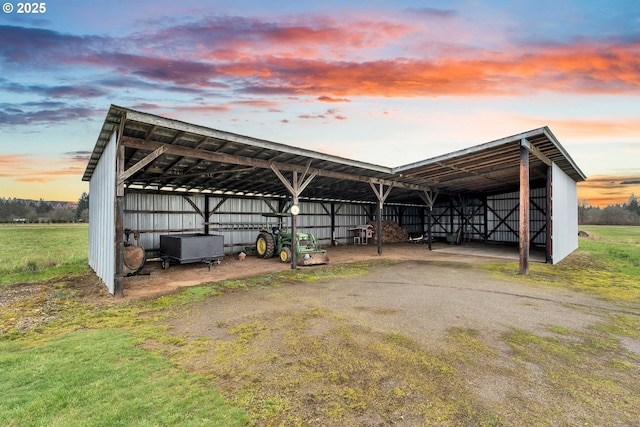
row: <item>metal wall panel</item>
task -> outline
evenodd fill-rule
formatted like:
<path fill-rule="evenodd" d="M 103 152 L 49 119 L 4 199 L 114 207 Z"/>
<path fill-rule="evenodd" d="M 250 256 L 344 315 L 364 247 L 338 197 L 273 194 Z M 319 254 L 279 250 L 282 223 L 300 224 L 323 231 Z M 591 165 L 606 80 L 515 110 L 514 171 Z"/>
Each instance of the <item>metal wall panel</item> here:
<path fill-rule="evenodd" d="M 519 192 L 511 192 L 487 197 L 487 204 L 489 208 L 487 214 L 487 225 L 490 235 L 488 241 L 512 243 L 517 243 L 519 239 L 518 233 L 519 227 Z M 531 243 L 543 245 L 546 244 L 546 214 L 543 209 L 546 209 L 546 188 L 534 188 L 530 190 L 530 207 L 529 205 L 530 219 L 529 225 L 530 231 Z M 542 211 L 536 207 L 541 207 Z"/>
<path fill-rule="evenodd" d="M 88 258 L 90 266 L 107 287 L 112 295 L 115 291 L 115 250 L 114 246 L 115 236 L 115 185 L 116 139 L 115 131 L 105 147 L 91 178 L 89 186 L 90 195 L 89 202 L 89 241 Z"/>
<path fill-rule="evenodd" d="M 462 208 L 459 199 L 441 198 L 432 210 L 434 218 L 432 236 L 442 239 L 462 228 L 465 240 L 484 240 L 489 231 L 488 241 L 517 243 L 519 222 L 519 192 L 511 192 L 487 197 L 486 206 L 482 200 L 474 198 L 465 200 L 464 220 L 460 212 Z M 204 232 L 204 220 L 184 197 L 188 198 L 204 213 L 205 195 L 188 193 L 182 194 L 160 194 L 138 193 L 131 191 L 126 194 L 125 227 L 142 232 L 139 243 L 153 256 L 159 255 L 159 238 L 160 234 Z M 263 218 L 262 213 L 271 211 L 271 206 L 276 207 L 282 204 L 282 199 L 268 200 L 250 198 L 246 199 L 209 195 L 209 209 L 214 211 L 209 218 L 209 233 L 224 236 L 226 253 L 237 253 L 254 244 L 260 227 L 268 222 L 275 225 L 276 220 Z M 349 229 L 375 219 L 377 212 L 376 204 L 359 204 L 343 202 L 332 202 L 335 213 L 335 235 L 331 233 L 331 202 L 301 201 L 297 222 L 298 232 L 312 232 L 322 246 L 330 246 L 335 239 L 337 244 L 351 244 L 352 233 Z M 428 210 L 421 206 L 385 205 L 382 219 L 396 222 L 411 234 L 420 234 L 427 231 Z M 533 204 L 546 209 L 546 188 L 531 189 L 532 205 L 530 209 L 532 244 L 546 244 L 546 213 L 535 208 Z M 284 219 L 284 226 L 290 228 L 290 219 Z M 487 218 L 487 225 L 485 228 L 485 213 Z"/>
<path fill-rule="evenodd" d="M 159 255 L 160 235 L 178 232 L 191 233 L 204 231 L 203 219 L 185 199 L 182 195 L 174 194 L 153 194 L 128 191 L 125 196 L 124 227 L 140 232 L 140 240 L 136 243 L 145 249 L 150 257 Z M 191 199 L 203 212 L 204 208 L 204 196 L 193 194 L 184 194 Z"/>
<path fill-rule="evenodd" d="M 576 182 L 554 163 L 552 166 L 552 252 L 553 256 L 552 261 L 554 265 L 578 248 L 578 210 L 577 187 Z"/>

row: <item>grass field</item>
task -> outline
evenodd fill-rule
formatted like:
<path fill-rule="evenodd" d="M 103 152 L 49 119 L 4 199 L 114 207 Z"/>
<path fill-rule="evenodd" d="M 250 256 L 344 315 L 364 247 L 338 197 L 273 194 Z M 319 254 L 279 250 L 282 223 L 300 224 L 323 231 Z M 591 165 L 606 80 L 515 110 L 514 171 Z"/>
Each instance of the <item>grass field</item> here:
<path fill-rule="evenodd" d="M 11 283 L 30 282 L 37 282 L 75 273 L 87 271 L 88 229 L 88 224 L 32 224 L 6 225 L 0 224 L 0 285 Z"/>
<path fill-rule="evenodd" d="M 503 277 L 517 281 L 562 287 L 587 293 L 601 298 L 618 302 L 640 302 L 640 235 L 640 227 L 636 226 L 580 226 L 580 230 L 588 232 L 589 237 L 579 237 L 579 249 L 556 265 L 537 263 L 530 263 L 530 276 L 519 276 L 518 265 L 513 263 L 504 263 L 486 264 L 481 266 Z"/>
<path fill-rule="evenodd" d="M 87 225 L 0 225 L 0 396 L 0 426 L 182 425 L 191 426 L 303 425 L 274 388 L 264 395 L 256 384 L 238 395 L 222 396 L 215 386 L 216 379 L 186 367 L 197 366 L 210 343 L 171 335 L 162 321 L 175 315 L 175 310 L 217 295 L 227 286 L 245 291 L 283 281 L 278 277 L 198 286 L 148 301 L 128 302 L 110 298 L 89 298 L 100 286 L 86 268 Z M 395 401 L 409 398 L 402 393 L 419 393 L 422 387 L 434 388 L 434 401 L 424 403 L 438 406 L 437 425 L 509 426 L 505 416 L 524 409 L 528 417 L 527 425 L 553 425 L 554 416 L 564 414 L 561 404 L 542 405 L 537 399 L 519 402 L 516 397 L 488 411 L 465 388 L 465 369 L 492 372 L 499 377 L 513 375 L 514 384 L 528 384 L 513 366 L 499 362 L 478 331 L 451 329 L 447 352 L 428 352 L 402 334 L 385 337 L 366 351 L 357 346 L 362 337 L 347 328 L 335 340 L 339 347 L 301 348 L 306 341 L 297 341 L 300 353 L 313 350 L 324 377 L 342 392 L 326 409 L 329 417 L 317 421 L 321 425 L 339 425 L 345 414 L 363 412 L 361 393 L 373 395 L 375 383 L 361 383 L 342 373 L 344 366 L 366 371 L 376 378 L 401 378 L 415 388 L 409 390 L 393 389 Z M 640 338 L 640 319 L 637 315 L 617 313 L 594 329 L 580 332 L 549 326 L 549 334 L 537 335 L 516 329 L 502 338 L 511 351 L 513 363 L 537 367 L 553 386 L 559 403 L 569 396 L 593 414 L 619 413 L 627 421 L 640 404 L 640 355 L 623 351 L 619 337 Z M 533 264 L 531 277 L 525 278 L 512 274 L 518 267 L 507 263 L 485 267 L 516 282 L 573 289 L 626 306 L 624 310 L 640 309 L 640 227 L 589 226 L 580 228 L 591 235 L 580 239 L 580 249 L 556 266 Z M 233 339 L 216 343 L 221 361 L 228 359 L 229 378 L 250 375 L 234 362 L 234 351 L 242 352 L 255 336 L 268 330 L 233 330 Z M 410 382 L 419 370 L 426 370 L 431 381 Z M 346 266 L 334 266 L 335 277 L 351 273 Z M 301 277 L 287 276 L 285 280 L 306 280 L 305 272 L 296 272 Z M 331 319 L 327 313 L 313 312 L 307 315 Z"/>
<path fill-rule="evenodd" d="M 631 276 L 640 277 L 640 226 L 581 226 L 580 229 L 588 233 L 590 237 L 580 239 L 580 249 L 591 254 L 602 262 L 607 264 L 607 269 L 617 272 L 627 274 Z"/>

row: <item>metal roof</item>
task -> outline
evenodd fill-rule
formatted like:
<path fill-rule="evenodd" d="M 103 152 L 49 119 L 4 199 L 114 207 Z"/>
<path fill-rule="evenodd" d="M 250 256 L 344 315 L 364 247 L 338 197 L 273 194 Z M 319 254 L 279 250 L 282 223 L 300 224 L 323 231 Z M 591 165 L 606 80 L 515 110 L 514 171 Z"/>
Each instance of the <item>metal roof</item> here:
<path fill-rule="evenodd" d="M 524 138 L 541 157 L 551 159 L 577 182 L 586 178 L 547 127 L 542 128 L 431 159 L 395 168 L 385 167 L 214 129 L 111 105 L 83 177 L 84 182 L 90 180 L 102 153 L 114 132 L 122 132 L 121 142 L 125 147 L 126 186 L 166 191 L 189 191 L 258 196 L 289 197 L 289 192 L 273 170 L 278 169 L 290 182 L 295 170 L 302 181 L 312 173 L 316 174 L 299 197 L 306 199 L 369 202 L 376 202 L 377 198 L 371 188 L 372 184 L 394 185 L 385 203 L 424 204 L 419 193 L 424 190 L 437 189 L 442 193 L 475 193 L 509 191 L 518 188 L 519 176 L 519 146 Z M 535 156 L 531 156 L 531 181 L 546 177 L 545 164 Z"/>
<path fill-rule="evenodd" d="M 520 146 L 523 140 L 531 147 L 531 151 L 535 153 L 530 155 L 530 181 L 534 182 L 546 180 L 546 160 L 551 160 L 576 182 L 582 181 L 587 178 L 552 133 L 548 127 L 544 127 L 454 152 L 441 156 L 394 168 L 393 172 L 404 178 L 410 178 L 412 183 L 427 180 L 435 187 L 453 193 L 494 193 L 511 189 L 517 189 L 519 184 Z"/>

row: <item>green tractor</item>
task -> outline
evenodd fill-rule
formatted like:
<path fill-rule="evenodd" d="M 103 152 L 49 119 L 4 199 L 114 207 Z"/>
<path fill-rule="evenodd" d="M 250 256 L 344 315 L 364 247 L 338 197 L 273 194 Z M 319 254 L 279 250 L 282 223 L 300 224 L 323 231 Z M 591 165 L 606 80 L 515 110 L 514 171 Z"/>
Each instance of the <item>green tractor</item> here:
<path fill-rule="evenodd" d="M 263 217 L 270 218 L 278 218 L 278 224 L 274 226 L 265 225 L 261 227 L 260 232 L 256 240 L 256 247 L 257 255 L 262 258 L 270 258 L 278 254 L 280 261 L 284 263 L 291 262 L 292 256 L 292 233 L 282 228 L 282 218 L 287 217 L 291 217 L 291 213 L 263 213 Z M 296 257 L 298 265 L 309 265 L 324 264 L 329 261 L 326 250 L 321 249 L 317 243 L 314 235 L 310 233 L 305 233 L 297 232 L 297 252 Z"/>

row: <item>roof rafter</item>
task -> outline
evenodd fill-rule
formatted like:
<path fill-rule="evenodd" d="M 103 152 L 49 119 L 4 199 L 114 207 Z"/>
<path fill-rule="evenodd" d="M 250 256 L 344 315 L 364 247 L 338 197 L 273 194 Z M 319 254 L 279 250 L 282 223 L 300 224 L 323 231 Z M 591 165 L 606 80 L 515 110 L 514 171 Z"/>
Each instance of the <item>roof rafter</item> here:
<path fill-rule="evenodd" d="M 271 169 L 271 165 L 275 165 L 280 170 L 292 171 L 303 173 L 307 170 L 309 173 L 316 172 L 318 176 L 353 181 L 364 182 L 368 182 L 372 181 L 378 184 L 410 189 L 420 191 L 429 190 L 429 187 L 427 187 L 390 180 L 332 171 L 304 166 L 300 166 L 287 163 L 276 162 L 237 155 L 217 152 L 167 144 L 127 136 L 123 136 L 121 143 L 126 147 L 142 150 L 153 151 L 162 146 L 166 148 L 165 153 L 183 157 L 227 163 L 254 167 L 266 169 Z"/>

